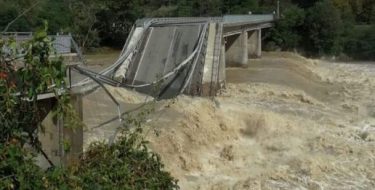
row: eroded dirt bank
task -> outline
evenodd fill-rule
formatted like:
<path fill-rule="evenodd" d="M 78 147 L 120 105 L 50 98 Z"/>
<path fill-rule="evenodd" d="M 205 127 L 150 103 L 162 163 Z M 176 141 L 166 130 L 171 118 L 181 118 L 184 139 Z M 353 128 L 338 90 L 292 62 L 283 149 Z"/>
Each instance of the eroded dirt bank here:
<path fill-rule="evenodd" d="M 251 61 L 248 68 L 227 68 L 228 87 L 219 96 L 212 99 L 182 96 L 174 100 L 160 102 L 146 126 L 159 134 L 149 133 L 146 138 L 151 142 L 150 147 L 161 155 L 167 170 L 180 180 L 181 189 L 375 189 L 375 64 L 368 63 L 356 64 L 330 63 L 314 60 L 310 60 L 288 53 L 268 53 L 261 60 Z M 85 142 L 109 137 L 114 128 L 92 128 L 101 122 L 100 115 L 95 113 L 95 109 L 110 109 L 113 105 L 95 103 L 97 99 L 104 98 L 102 93 L 90 96 L 84 101 L 85 105 L 96 105 L 85 117 L 88 127 Z M 114 93 L 121 102 L 141 103 L 145 98 L 130 94 L 124 95 L 125 91 Z"/>

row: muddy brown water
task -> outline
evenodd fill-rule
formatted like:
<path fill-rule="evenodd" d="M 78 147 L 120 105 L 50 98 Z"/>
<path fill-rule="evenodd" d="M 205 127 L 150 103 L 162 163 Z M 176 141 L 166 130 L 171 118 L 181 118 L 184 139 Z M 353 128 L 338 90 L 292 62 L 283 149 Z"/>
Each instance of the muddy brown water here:
<path fill-rule="evenodd" d="M 254 62 L 250 60 L 248 66 L 245 68 L 227 68 L 226 73 L 227 83 L 264 83 L 280 85 L 287 86 L 292 88 L 299 89 L 304 91 L 311 96 L 321 101 L 326 102 L 336 102 L 341 101 L 342 98 L 341 93 L 336 93 L 337 95 L 333 97 L 329 95 L 334 92 L 339 92 L 343 90 L 343 86 L 339 84 L 330 84 L 326 82 L 322 81 L 316 76 L 312 73 L 306 69 L 296 64 L 289 63 L 285 60 L 270 60 L 266 62 Z"/>

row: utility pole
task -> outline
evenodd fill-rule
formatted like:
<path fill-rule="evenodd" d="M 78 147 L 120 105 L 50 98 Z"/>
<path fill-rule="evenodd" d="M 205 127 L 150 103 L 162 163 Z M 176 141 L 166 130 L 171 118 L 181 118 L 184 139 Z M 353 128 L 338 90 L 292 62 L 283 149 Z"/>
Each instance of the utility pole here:
<path fill-rule="evenodd" d="M 277 3 L 277 19 L 280 19 L 280 0 L 278 0 Z"/>

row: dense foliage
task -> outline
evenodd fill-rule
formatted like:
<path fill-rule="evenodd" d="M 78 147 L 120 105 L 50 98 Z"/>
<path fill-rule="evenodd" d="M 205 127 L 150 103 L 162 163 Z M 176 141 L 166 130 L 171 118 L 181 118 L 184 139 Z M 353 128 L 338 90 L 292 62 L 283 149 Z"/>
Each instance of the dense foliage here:
<path fill-rule="evenodd" d="M 61 58 L 50 59 L 52 52 L 52 42 L 47 36 L 46 30 L 40 30 L 31 41 L 24 44 L 18 45 L 11 39 L 8 40 L 0 39 L 0 105 L 0 124 L 1 128 L 0 143 L 16 142 L 22 145 L 26 143 L 34 143 L 34 130 L 41 127 L 40 121 L 43 114 L 44 110 L 38 106 L 37 95 L 48 91 L 53 92 L 57 95 L 61 89 L 64 89 L 65 85 L 64 80 L 65 74 Z M 67 96 L 60 96 L 58 109 L 63 110 L 67 108 L 61 105 L 66 101 Z"/>
<path fill-rule="evenodd" d="M 304 26 L 304 28 L 306 35 L 304 39 L 305 44 L 305 49 L 309 52 L 317 53 L 319 55 L 325 55 L 323 54 L 333 55 L 337 54 L 341 52 L 340 45 L 340 38 L 341 32 L 343 28 L 340 18 L 340 14 L 338 10 L 333 5 L 332 1 L 328 0 L 318 2 L 312 7 L 306 11 L 306 16 Z"/>
<path fill-rule="evenodd" d="M 171 177 L 169 173 L 162 171 L 163 165 L 158 155 L 149 152 L 145 142 L 142 141 L 142 137 L 139 130 L 135 132 L 128 132 L 123 134 L 116 143 L 111 146 L 103 143 L 99 143 L 93 144 L 90 148 L 84 155 L 80 165 L 76 170 L 76 175 L 81 177 L 83 184 L 83 189 L 127 189 L 131 190 L 136 189 L 178 189 L 177 181 Z"/>
<path fill-rule="evenodd" d="M 218 16 L 226 14 L 271 13 L 276 10 L 277 0 L 210 0 L 206 1 L 194 0 L 107 0 L 103 1 L 99 0 L 0 0 L 0 29 L 5 27 L 14 18 L 36 2 L 40 2 L 37 6 L 23 16 L 9 28 L 9 31 L 31 31 L 46 18 L 51 24 L 49 32 L 72 32 L 82 47 L 94 47 L 102 45 L 116 47 L 122 47 L 132 26 L 136 19 L 146 17 L 195 16 Z M 372 53 L 374 30 L 371 26 L 375 24 L 375 0 L 281 0 L 281 19 L 271 31 L 266 34 L 268 42 L 265 47 L 269 49 L 296 50 L 313 56 L 346 54 L 354 58 L 363 59 L 373 59 Z"/>
<path fill-rule="evenodd" d="M 352 32 L 347 35 L 345 40 L 346 42 L 344 48 L 344 52 L 351 57 L 358 59 L 362 59 L 375 60 L 375 25 L 357 25 L 352 28 Z"/>
<path fill-rule="evenodd" d="M 38 32 L 31 41 L 23 44 L 16 44 L 14 40 L 10 39 L 0 39 L 0 126 L 1 133 L 0 138 L 0 189 L 38 189 L 43 187 L 43 180 L 46 179 L 40 168 L 34 164 L 34 159 L 37 153 L 41 153 L 42 149 L 37 134 L 38 129 L 42 129 L 41 122 L 44 111 L 38 104 L 37 98 L 39 94 L 47 92 L 54 92 L 58 95 L 60 89 L 64 89 L 64 82 L 65 72 L 60 58 L 51 59 L 50 57 L 53 53 L 51 40 L 48 37 L 45 29 Z M 57 109 L 58 113 L 63 114 L 63 110 L 70 109 L 65 103 L 69 97 L 62 95 L 59 98 Z M 24 147 L 32 147 L 28 149 Z"/>
<path fill-rule="evenodd" d="M 281 19 L 271 31 L 268 38 L 266 47 L 271 50 L 279 48 L 283 50 L 297 50 L 311 56 L 317 56 L 330 55 L 334 56 L 341 55 L 347 55 L 353 58 L 360 59 L 374 59 L 373 53 L 375 44 L 373 39 L 375 38 L 375 22 L 374 18 L 375 14 L 375 1 L 371 0 L 327 0 L 301 1 L 293 0 L 291 1 L 283 1 L 281 15 Z"/>
<path fill-rule="evenodd" d="M 65 80 L 66 70 L 60 57 L 54 56 L 51 39 L 47 35 L 47 26 L 45 28 L 35 33 L 33 39 L 21 44 L 17 44 L 11 39 L 0 39 L 0 165 L 0 189 L 137 189 L 178 189 L 177 181 L 171 177 L 169 173 L 162 171 L 163 166 L 158 155 L 150 152 L 141 137 L 140 129 L 142 122 L 136 119 L 131 120 L 139 130 L 124 132 L 116 143 L 109 145 L 102 143 L 93 144 L 88 152 L 84 153 L 78 165 L 67 168 L 62 168 L 58 166 L 53 166 L 46 171 L 37 166 L 35 160 L 38 155 L 44 155 L 49 160 L 43 151 L 42 146 L 38 138 L 38 133 L 43 129 L 42 122 L 49 110 L 45 110 L 38 100 L 38 95 L 49 92 L 54 93 L 57 100 L 57 105 L 54 109 L 55 117 L 63 117 L 66 127 L 83 127 L 69 102 L 69 97 L 66 93 Z"/>

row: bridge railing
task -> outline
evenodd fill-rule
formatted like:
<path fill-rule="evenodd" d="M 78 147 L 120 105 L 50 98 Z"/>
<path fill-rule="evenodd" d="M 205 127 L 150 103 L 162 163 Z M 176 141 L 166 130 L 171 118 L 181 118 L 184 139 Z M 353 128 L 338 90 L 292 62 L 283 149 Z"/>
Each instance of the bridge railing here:
<path fill-rule="evenodd" d="M 55 49 L 58 54 L 67 54 L 72 53 L 72 38 L 71 34 L 57 34 L 55 35 L 49 35 L 50 38 L 53 39 L 53 45 Z M 13 38 L 16 42 L 17 44 L 21 44 L 21 43 L 26 41 L 32 39 L 33 35 L 33 33 L 31 32 L 7 32 L 3 33 L 0 33 L 1 37 L 4 38 Z"/>
<path fill-rule="evenodd" d="M 256 15 L 253 14 L 249 15 L 227 15 L 223 17 L 223 21 L 225 25 L 231 25 L 246 24 L 259 23 L 272 22 L 276 20 L 276 15 L 274 14 L 266 14 Z"/>
<path fill-rule="evenodd" d="M 223 22 L 225 26 L 226 25 L 238 25 L 246 23 L 244 24 L 262 23 L 271 22 L 275 21 L 277 16 L 274 14 L 251 14 L 247 15 L 225 15 L 221 17 L 174 17 L 152 18 L 148 18 L 140 19 L 136 21 L 136 26 L 138 27 L 142 27 L 146 25 L 146 24 L 150 24 L 154 26 L 160 25 L 181 24 L 187 24 L 203 22 Z"/>

